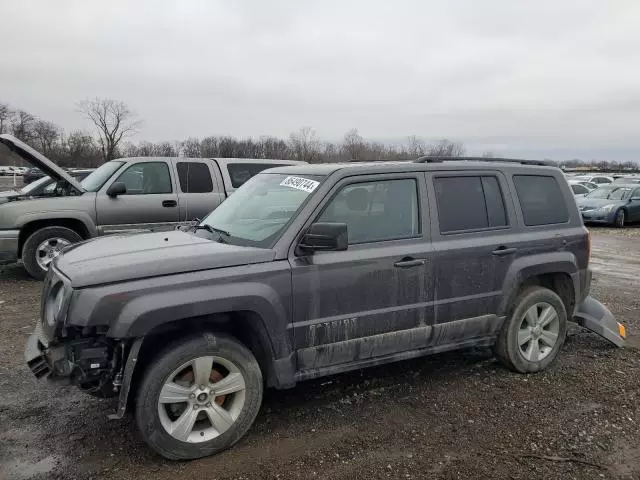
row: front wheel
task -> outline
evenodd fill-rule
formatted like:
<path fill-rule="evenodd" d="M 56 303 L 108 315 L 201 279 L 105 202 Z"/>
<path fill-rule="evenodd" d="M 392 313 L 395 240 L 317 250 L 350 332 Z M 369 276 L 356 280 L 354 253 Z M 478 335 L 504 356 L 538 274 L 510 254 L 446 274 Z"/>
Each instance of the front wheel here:
<path fill-rule="evenodd" d="M 24 244 L 22 252 L 22 258 L 24 266 L 30 276 L 41 281 L 45 276 L 50 263 L 67 246 L 81 241 L 82 237 L 74 231 L 65 227 L 54 226 L 42 228 L 37 230 L 28 237 Z"/>
<path fill-rule="evenodd" d="M 211 455 L 230 447 L 238 441 L 252 425 L 261 405 L 263 389 L 262 374 L 255 358 L 250 351 L 234 338 L 224 334 L 205 333 L 178 342 L 170 346 L 156 358 L 146 372 L 138 391 L 135 413 L 137 424 L 143 438 L 150 447 L 165 458 L 173 460 L 187 460 Z"/>
<path fill-rule="evenodd" d="M 555 360 L 566 337 L 567 321 L 567 315 L 565 307 L 560 297 L 555 292 L 543 287 L 535 286 L 524 289 L 516 299 L 511 317 L 506 320 L 499 335 L 495 348 L 496 355 L 506 366 L 515 371 L 522 373 L 536 372 L 545 369 Z"/>
<path fill-rule="evenodd" d="M 626 218 L 626 213 L 624 209 L 619 209 L 616 213 L 614 220 L 614 225 L 619 228 L 623 228 L 625 226 Z"/>

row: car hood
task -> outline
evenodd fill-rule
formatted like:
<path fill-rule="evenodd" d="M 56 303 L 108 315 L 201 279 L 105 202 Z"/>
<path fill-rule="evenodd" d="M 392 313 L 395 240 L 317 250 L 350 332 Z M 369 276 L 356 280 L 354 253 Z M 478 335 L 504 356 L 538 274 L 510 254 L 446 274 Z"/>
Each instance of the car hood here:
<path fill-rule="evenodd" d="M 577 199 L 577 201 L 580 210 L 591 210 L 600 208 L 612 204 L 617 205 L 621 205 L 627 202 L 619 200 L 604 199 L 600 199 L 585 197 Z"/>
<path fill-rule="evenodd" d="M 72 286 L 80 288 L 100 284 L 140 279 L 150 277 L 272 261 L 275 257 L 274 250 L 223 244 L 185 232 L 177 230 L 175 231 L 133 235 L 109 236 L 101 237 L 74 245 L 65 250 L 55 261 L 56 267 L 70 279 Z"/>
<path fill-rule="evenodd" d="M 3 133 L 0 137 L 0 142 L 9 148 L 9 149 L 34 166 L 40 168 L 43 172 L 56 180 L 64 180 L 80 192 L 84 191 L 80 183 L 64 170 L 53 162 L 28 145 L 11 135 Z"/>

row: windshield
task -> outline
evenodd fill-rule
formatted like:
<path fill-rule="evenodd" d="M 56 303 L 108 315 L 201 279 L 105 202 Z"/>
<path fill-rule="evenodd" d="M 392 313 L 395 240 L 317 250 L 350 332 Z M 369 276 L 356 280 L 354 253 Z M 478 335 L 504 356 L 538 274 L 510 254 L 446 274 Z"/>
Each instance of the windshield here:
<path fill-rule="evenodd" d="M 271 246 L 277 239 L 280 233 L 310 195 L 319 185 L 324 177 L 313 175 L 302 175 L 270 174 L 266 173 L 254 176 L 243 185 L 203 220 L 201 224 L 216 228 L 220 242 L 266 248 Z"/>
<path fill-rule="evenodd" d="M 602 199 L 621 200 L 626 198 L 631 190 L 630 188 L 609 186 L 607 187 L 601 187 L 593 191 L 586 196 L 589 198 Z"/>
<path fill-rule="evenodd" d="M 45 176 L 23 187 L 19 192 L 23 195 L 27 195 L 34 191 L 44 184 L 45 184 L 51 180 L 50 176 Z"/>
<path fill-rule="evenodd" d="M 122 166 L 124 162 L 111 161 L 104 164 L 95 170 L 90 174 L 81 182 L 81 186 L 88 192 L 97 192 L 112 175 L 117 170 Z"/>

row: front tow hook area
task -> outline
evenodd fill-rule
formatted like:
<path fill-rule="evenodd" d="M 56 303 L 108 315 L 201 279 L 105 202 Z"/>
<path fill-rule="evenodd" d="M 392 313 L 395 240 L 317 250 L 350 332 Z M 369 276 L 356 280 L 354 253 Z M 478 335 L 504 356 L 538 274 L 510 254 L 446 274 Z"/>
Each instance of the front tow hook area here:
<path fill-rule="evenodd" d="M 29 336 L 25 350 L 25 359 L 29 368 L 37 378 L 45 377 L 51 373 L 51 369 L 38 344 L 38 336 L 34 333 Z"/>
<path fill-rule="evenodd" d="M 626 335 L 625 326 L 618 322 L 608 308 L 595 299 L 589 296 L 579 306 L 574 321 L 583 327 L 599 335 L 619 347 L 624 346 Z"/>

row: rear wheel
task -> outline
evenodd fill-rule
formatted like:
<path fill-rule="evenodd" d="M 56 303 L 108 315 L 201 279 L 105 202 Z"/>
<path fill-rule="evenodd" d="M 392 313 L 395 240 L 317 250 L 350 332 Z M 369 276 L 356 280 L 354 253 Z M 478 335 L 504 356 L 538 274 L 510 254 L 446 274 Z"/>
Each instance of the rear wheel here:
<path fill-rule="evenodd" d="M 249 350 L 232 337 L 224 334 L 205 333 L 197 337 L 188 338 L 169 347 L 155 359 L 145 374 L 138 391 L 136 410 L 136 422 L 143 438 L 157 453 L 168 459 L 181 460 L 194 459 L 214 454 L 231 446 L 239 440 L 251 426 L 261 406 L 263 387 L 262 375 L 255 358 Z"/>
<path fill-rule="evenodd" d="M 614 220 L 614 225 L 619 228 L 623 228 L 625 226 L 626 218 L 626 213 L 624 209 L 619 209 L 616 213 Z"/>
<path fill-rule="evenodd" d="M 516 300 L 511 317 L 505 321 L 496 344 L 495 351 L 497 357 L 509 368 L 521 373 L 535 372 L 545 369 L 555 360 L 566 337 L 567 315 L 565 307 L 561 299 L 555 292 L 543 287 L 536 286 L 527 288 L 521 292 Z"/>
<path fill-rule="evenodd" d="M 22 252 L 22 260 L 25 268 L 32 277 L 40 280 L 44 278 L 52 260 L 60 254 L 61 250 L 67 246 L 82 240 L 82 237 L 74 231 L 68 228 L 56 226 L 42 228 L 36 231 L 29 236 L 24 244 Z"/>

